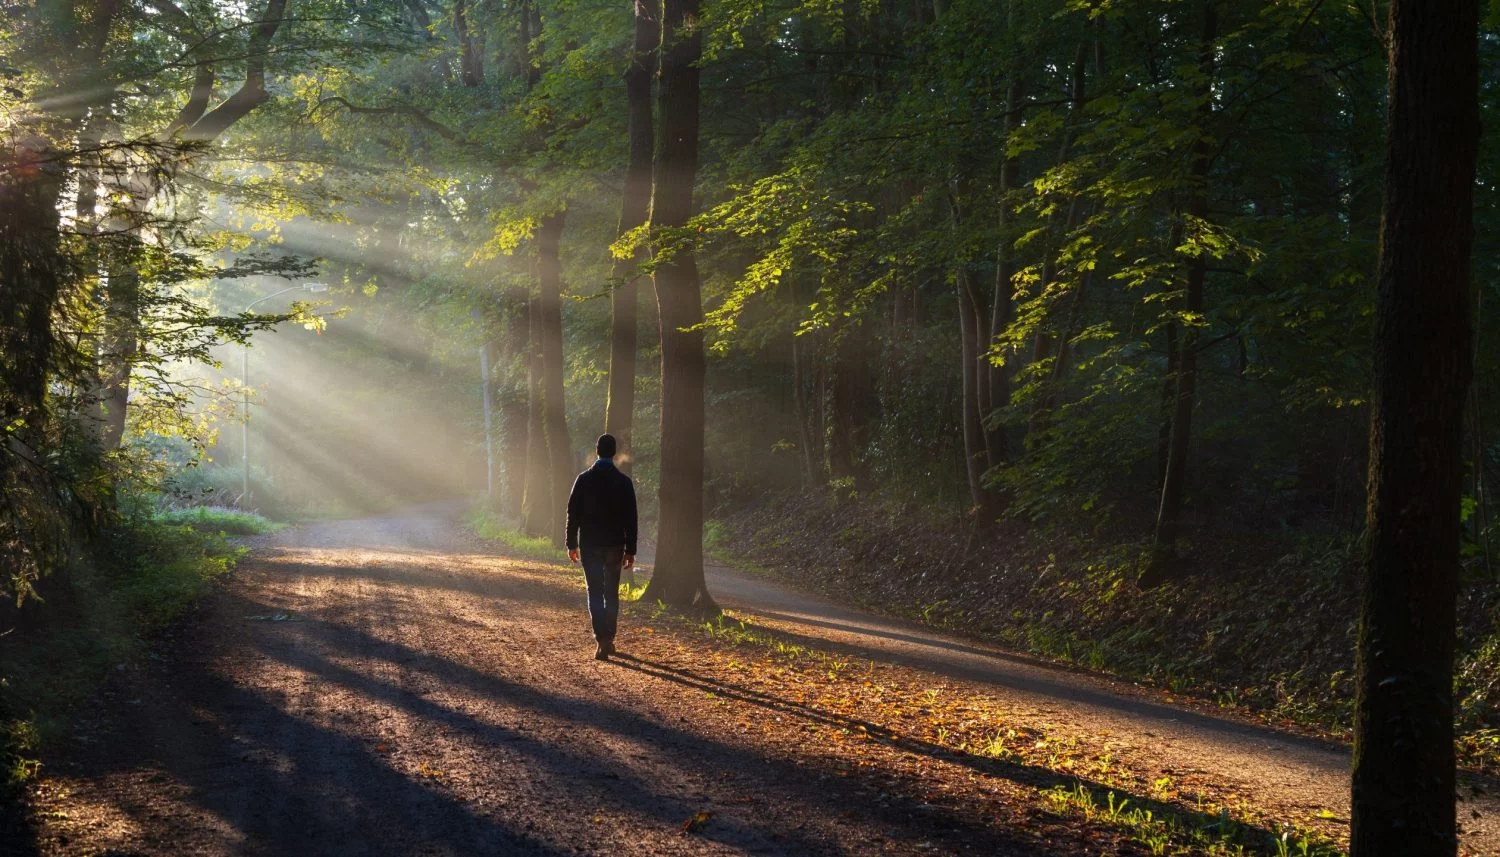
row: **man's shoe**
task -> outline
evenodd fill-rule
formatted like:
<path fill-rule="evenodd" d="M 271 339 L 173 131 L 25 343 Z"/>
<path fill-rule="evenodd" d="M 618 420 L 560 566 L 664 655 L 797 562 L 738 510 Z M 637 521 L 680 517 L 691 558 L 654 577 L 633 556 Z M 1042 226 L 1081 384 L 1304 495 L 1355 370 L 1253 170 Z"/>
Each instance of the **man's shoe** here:
<path fill-rule="evenodd" d="M 603 643 L 599 643 L 596 648 L 594 659 L 602 661 L 607 660 L 612 648 L 607 644 Z"/>
<path fill-rule="evenodd" d="M 617 654 L 617 652 L 612 640 L 604 644 L 604 646 L 607 656 L 613 656 Z"/>

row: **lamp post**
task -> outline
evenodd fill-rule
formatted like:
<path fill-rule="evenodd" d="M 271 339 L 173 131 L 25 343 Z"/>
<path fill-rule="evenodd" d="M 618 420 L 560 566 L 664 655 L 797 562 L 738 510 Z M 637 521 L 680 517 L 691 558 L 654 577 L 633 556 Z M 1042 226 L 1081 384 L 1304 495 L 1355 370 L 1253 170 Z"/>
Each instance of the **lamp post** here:
<path fill-rule="evenodd" d="M 242 492 L 235 502 L 242 507 L 249 497 L 249 466 L 248 443 L 249 401 L 248 372 L 248 363 L 249 345 L 248 340 L 242 348 L 242 406 L 243 410 L 242 423 Z M 327 291 L 328 285 L 321 283 L 304 283 L 297 286 L 292 286 L 264 296 L 246 304 L 243 312 L 247 313 L 256 305 L 265 301 L 293 291 L 320 292 Z"/>

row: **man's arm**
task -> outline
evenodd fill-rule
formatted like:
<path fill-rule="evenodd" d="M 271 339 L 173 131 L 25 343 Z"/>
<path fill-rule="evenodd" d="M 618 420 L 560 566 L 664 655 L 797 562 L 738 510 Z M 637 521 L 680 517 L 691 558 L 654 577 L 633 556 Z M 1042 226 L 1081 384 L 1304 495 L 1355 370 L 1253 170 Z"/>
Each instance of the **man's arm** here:
<path fill-rule="evenodd" d="M 566 546 L 571 559 L 578 549 L 578 539 L 581 521 L 579 517 L 581 502 L 579 489 L 585 475 L 581 474 L 575 480 L 568 500 L 566 512 Z"/>
<path fill-rule="evenodd" d="M 625 518 L 625 553 L 633 558 L 637 551 L 638 528 L 636 495 L 634 489 L 633 482 L 627 478 L 625 484 L 626 513 Z"/>

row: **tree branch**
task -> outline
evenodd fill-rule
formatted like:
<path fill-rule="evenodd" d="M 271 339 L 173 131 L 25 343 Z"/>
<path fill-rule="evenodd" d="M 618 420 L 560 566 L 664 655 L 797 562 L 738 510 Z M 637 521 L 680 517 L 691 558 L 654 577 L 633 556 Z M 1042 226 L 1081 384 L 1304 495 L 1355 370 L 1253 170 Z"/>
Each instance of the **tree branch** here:
<path fill-rule="evenodd" d="M 247 54 L 245 79 L 240 88 L 213 110 L 185 130 L 185 139 L 205 142 L 214 140 L 226 130 L 269 98 L 265 85 L 265 69 L 270 43 L 283 20 L 288 0 L 268 0 L 264 15 L 250 37 Z"/>
<path fill-rule="evenodd" d="M 338 105 L 355 114 L 376 115 L 401 115 L 410 117 L 423 127 L 452 142 L 462 142 L 462 138 L 450 128 L 430 118 L 424 111 L 410 105 L 394 105 L 382 107 L 370 107 L 353 104 L 341 96 L 332 96 L 321 99 L 314 107 L 314 111 L 327 105 Z"/>
<path fill-rule="evenodd" d="M 203 117 L 212 95 L 215 81 L 215 72 L 211 65 L 204 64 L 197 68 L 189 99 L 177 116 L 168 126 L 163 136 L 169 137 L 179 132 L 189 128 Z"/>

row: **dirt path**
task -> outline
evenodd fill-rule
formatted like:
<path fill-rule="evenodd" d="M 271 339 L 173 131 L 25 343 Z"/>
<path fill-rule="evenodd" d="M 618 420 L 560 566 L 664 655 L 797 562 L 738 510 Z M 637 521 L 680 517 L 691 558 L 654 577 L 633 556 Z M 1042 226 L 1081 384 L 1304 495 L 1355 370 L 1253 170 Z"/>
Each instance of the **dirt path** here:
<path fill-rule="evenodd" d="M 119 672 L 93 713 L 80 718 L 75 741 L 49 760 L 34 800 L 42 854 L 392 854 L 1145 854 L 1129 837 L 1044 810 L 1034 788 L 1055 778 L 1041 767 L 962 755 L 814 704 L 775 681 L 667 629 L 627 628 L 620 642 L 633 659 L 604 665 L 591 660 L 577 572 L 495 555 L 437 515 L 415 514 L 304 526 L 265 540 L 239 573 L 148 660 Z M 1307 742 L 1154 703 L 1129 690 L 835 607 L 728 571 L 714 572 L 717 594 L 794 643 L 874 659 L 858 680 L 862 688 L 905 682 L 976 695 L 978 718 L 996 708 L 1095 740 L 1108 731 L 1150 770 L 1227 781 L 1270 806 L 1341 810 L 1340 754 Z M 1487 825 L 1474 853 L 1493 853 Z"/>
<path fill-rule="evenodd" d="M 906 666 L 981 687 L 1021 720 L 1047 725 L 1048 730 L 1082 737 L 1107 735 L 1137 769 L 1211 783 L 1280 819 L 1309 820 L 1332 813 L 1341 825 L 1347 819 L 1350 753 L 1342 746 L 1271 729 L 1214 711 L 1160 702 L 1162 696 L 1131 685 L 938 634 L 919 625 L 856 611 L 726 567 L 709 569 L 709 588 L 721 605 L 754 617 L 756 622 L 850 655 Z M 1500 802 L 1470 787 L 1460 797 L 1460 819 L 1466 852 L 1478 855 L 1500 855 Z"/>

